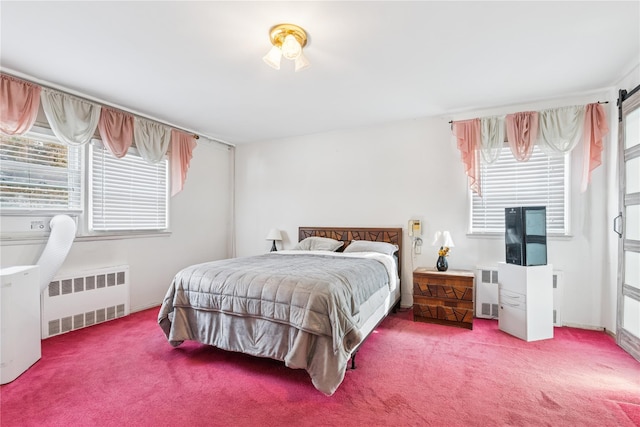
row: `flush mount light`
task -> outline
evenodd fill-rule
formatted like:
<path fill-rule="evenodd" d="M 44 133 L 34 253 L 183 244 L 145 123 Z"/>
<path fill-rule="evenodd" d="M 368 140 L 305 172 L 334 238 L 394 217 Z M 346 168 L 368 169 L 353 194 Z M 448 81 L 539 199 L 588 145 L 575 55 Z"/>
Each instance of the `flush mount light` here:
<path fill-rule="evenodd" d="M 304 29 L 296 25 L 290 24 L 280 24 L 270 28 L 270 40 L 273 46 L 269 52 L 262 58 L 266 63 L 275 69 L 280 70 L 281 57 L 294 61 L 296 72 L 309 67 L 310 63 L 304 55 L 303 50 L 307 43 L 307 35 Z"/>

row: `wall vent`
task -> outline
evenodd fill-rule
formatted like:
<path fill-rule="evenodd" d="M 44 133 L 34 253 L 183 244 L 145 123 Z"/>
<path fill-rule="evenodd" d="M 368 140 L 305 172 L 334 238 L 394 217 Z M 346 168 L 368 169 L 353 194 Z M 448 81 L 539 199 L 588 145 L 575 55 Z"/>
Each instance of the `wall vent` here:
<path fill-rule="evenodd" d="M 42 306 L 42 338 L 46 338 L 107 321 L 130 314 L 129 279 L 129 266 L 116 266 L 105 268 L 77 272 L 73 274 L 61 275 L 54 278 L 42 294 L 41 298 Z"/>
<path fill-rule="evenodd" d="M 497 267 L 478 267 L 476 271 L 475 301 L 476 307 L 476 311 L 475 316 L 479 318 L 498 319 L 498 272 Z M 560 271 L 553 271 L 553 322 L 554 326 L 562 326 L 562 318 L 561 311 L 562 303 L 563 273 Z"/>

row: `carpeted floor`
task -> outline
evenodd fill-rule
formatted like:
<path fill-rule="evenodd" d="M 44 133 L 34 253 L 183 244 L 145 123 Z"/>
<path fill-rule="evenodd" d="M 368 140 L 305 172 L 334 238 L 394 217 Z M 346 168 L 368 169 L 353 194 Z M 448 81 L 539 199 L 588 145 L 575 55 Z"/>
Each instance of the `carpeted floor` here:
<path fill-rule="evenodd" d="M 555 328 L 555 339 L 528 343 L 499 331 L 496 321 L 475 319 L 473 330 L 413 322 L 408 311 L 388 317 L 364 345 L 357 358 L 358 368 L 348 373 L 335 395 L 328 397 L 314 389 L 305 371 L 288 369 L 281 362 L 231 353 L 189 342 L 175 349 L 168 344 L 156 322 L 157 309 L 151 309 L 117 320 L 45 340 L 42 359 L 12 383 L 0 387 L 1 426 L 308 426 L 507 426 L 640 426 L 640 364 L 620 349 L 606 333 L 568 328 Z"/>

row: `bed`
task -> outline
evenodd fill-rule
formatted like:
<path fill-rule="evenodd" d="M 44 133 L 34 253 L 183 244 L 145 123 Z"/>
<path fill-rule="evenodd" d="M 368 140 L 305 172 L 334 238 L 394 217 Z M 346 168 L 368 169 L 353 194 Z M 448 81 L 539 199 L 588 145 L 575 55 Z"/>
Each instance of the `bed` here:
<path fill-rule="evenodd" d="M 158 322 L 171 345 L 175 347 L 188 339 L 223 349 L 282 361 L 290 368 L 307 370 L 314 387 L 328 396 L 333 394 L 343 380 L 348 364 L 366 338 L 400 301 L 400 275 L 402 247 L 402 228 L 357 228 L 299 227 L 297 248 L 255 256 L 227 259 L 189 266 L 176 274 L 166 294 L 158 315 Z"/>

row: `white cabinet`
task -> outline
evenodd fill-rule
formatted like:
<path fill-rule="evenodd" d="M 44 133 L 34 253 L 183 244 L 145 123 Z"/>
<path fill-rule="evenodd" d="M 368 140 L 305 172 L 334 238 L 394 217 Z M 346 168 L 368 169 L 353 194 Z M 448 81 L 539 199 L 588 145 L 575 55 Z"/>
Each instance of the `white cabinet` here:
<path fill-rule="evenodd" d="M 510 334 L 527 341 L 533 341 L 553 338 L 553 274 L 551 265 L 533 266 L 522 266 L 505 263 L 498 263 L 499 307 L 498 319 L 499 329 Z"/>
<path fill-rule="evenodd" d="M 41 358 L 40 300 L 39 266 L 18 266 L 0 269 L 0 384 L 5 384 L 14 380 Z"/>

